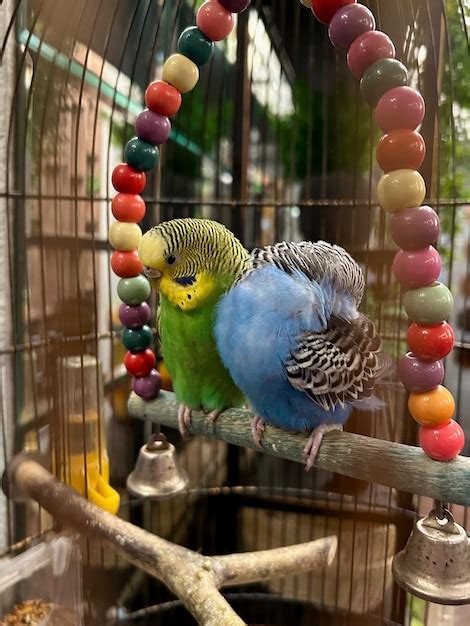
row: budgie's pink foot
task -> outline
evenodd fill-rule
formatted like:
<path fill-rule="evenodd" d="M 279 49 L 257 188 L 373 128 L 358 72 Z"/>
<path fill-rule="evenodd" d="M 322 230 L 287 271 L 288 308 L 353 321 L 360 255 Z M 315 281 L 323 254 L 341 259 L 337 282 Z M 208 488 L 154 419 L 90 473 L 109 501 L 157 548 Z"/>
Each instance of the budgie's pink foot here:
<path fill-rule="evenodd" d="M 252 420 L 251 427 L 252 436 L 255 443 L 258 448 L 262 449 L 261 442 L 265 429 L 265 421 L 261 416 L 255 415 Z"/>
<path fill-rule="evenodd" d="M 335 430 L 343 431 L 343 426 L 339 424 L 322 424 L 315 429 L 311 434 L 307 443 L 304 449 L 304 454 L 307 458 L 307 462 L 305 468 L 307 472 L 313 467 L 324 435 Z"/>
<path fill-rule="evenodd" d="M 188 438 L 188 429 L 191 422 L 192 414 L 192 409 L 184 405 L 180 405 L 178 412 L 178 418 L 179 430 L 183 438 Z"/>
<path fill-rule="evenodd" d="M 215 423 L 218 418 L 223 412 L 223 410 L 213 410 L 207 414 L 207 421 L 213 424 Z"/>

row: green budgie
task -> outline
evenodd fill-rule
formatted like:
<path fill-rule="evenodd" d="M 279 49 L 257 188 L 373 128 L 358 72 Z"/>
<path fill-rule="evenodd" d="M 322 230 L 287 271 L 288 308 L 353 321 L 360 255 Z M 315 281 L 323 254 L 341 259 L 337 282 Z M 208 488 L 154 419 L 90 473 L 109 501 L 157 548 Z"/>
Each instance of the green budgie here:
<path fill-rule="evenodd" d="M 202 409 L 209 413 L 208 418 L 214 422 L 224 409 L 244 404 L 244 396 L 237 387 L 220 359 L 213 334 L 217 303 L 243 271 L 250 255 L 232 233 L 221 224 L 212 220 L 186 218 L 173 220 L 159 224 L 143 236 L 139 248 L 139 256 L 144 266 L 144 270 L 151 283 L 160 295 L 159 330 L 165 362 L 172 378 L 175 394 L 180 403 L 179 424 L 181 433 L 186 436 L 192 409 Z"/>

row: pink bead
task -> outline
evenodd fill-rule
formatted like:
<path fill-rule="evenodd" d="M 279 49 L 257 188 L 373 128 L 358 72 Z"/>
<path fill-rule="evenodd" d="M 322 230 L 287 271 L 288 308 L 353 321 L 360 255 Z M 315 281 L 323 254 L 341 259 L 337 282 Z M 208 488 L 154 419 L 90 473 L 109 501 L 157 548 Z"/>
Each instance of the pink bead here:
<path fill-rule="evenodd" d="M 387 58 L 395 58 L 395 48 L 393 43 L 387 35 L 380 31 L 370 31 L 360 35 L 351 45 L 347 57 L 348 65 L 351 71 L 357 79 L 361 79 L 367 68 L 379 60 Z"/>
<path fill-rule="evenodd" d="M 452 419 L 449 423 L 435 427 L 421 427 L 419 433 L 419 441 L 421 446 L 426 454 L 433 459 L 439 461 L 449 461 L 455 459 L 463 450 L 465 443 L 465 435 L 463 430 L 459 424 Z"/>
<path fill-rule="evenodd" d="M 440 256 L 436 249 L 431 246 L 418 250 L 400 250 L 395 256 L 392 267 L 394 274 L 399 282 L 407 288 L 412 289 L 429 285 L 435 282 L 440 276 L 442 265 Z"/>
<path fill-rule="evenodd" d="M 420 93 L 414 89 L 406 86 L 401 86 L 390 90 L 383 95 L 376 106 L 375 113 L 375 118 L 377 123 L 382 130 L 386 132 L 393 130 L 406 128 L 414 131 L 422 122 L 425 114 L 425 105 L 424 100 Z"/>
<path fill-rule="evenodd" d="M 234 24 L 233 16 L 231 12 L 226 9 L 216 0 L 208 0 L 200 7 L 197 13 L 196 20 L 197 26 L 202 33 L 212 41 L 219 41 L 225 39 L 232 31 Z"/>

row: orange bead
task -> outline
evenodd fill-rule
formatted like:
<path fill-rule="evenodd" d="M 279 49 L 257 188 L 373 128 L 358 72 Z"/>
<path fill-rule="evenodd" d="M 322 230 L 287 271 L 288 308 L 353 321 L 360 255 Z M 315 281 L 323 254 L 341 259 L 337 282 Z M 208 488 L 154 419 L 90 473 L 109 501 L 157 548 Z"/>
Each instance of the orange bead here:
<path fill-rule="evenodd" d="M 404 128 L 393 130 L 383 136 L 378 144 L 376 154 L 379 165 L 386 173 L 398 169 L 409 169 L 418 170 L 421 166 L 424 160 L 426 152 L 425 142 L 422 136 L 416 131 Z"/>
<path fill-rule="evenodd" d="M 408 402 L 408 407 L 411 414 L 416 421 L 423 426 L 429 427 L 442 425 L 448 423 L 453 417 L 455 410 L 455 402 L 451 392 L 440 384 L 436 389 L 421 393 L 411 393 Z"/>

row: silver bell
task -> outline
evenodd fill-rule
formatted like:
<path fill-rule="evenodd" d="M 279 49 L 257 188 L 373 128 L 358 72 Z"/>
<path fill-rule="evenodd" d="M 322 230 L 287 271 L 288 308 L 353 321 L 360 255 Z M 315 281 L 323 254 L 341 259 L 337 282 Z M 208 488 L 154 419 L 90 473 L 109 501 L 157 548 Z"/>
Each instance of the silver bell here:
<path fill-rule="evenodd" d="M 128 492 L 137 497 L 142 497 L 154 500 L 169 498 L 182 492 L 187 488 L 189 480 L 185 471 L 180 468 L 175 448 L 172 444 L 168 442 L 165 436 L 161 433 L 157 435 L 152 435 L 147 443 L 140 449 L 136 465 L 132 473 L 128 476 L 126 484 Z"/>
<path fill-rule="evenodd" d="M 404 550 L 395 556 L 392 567 L 394 577 L 397 583 L 405 590 L 418 597 L 438 604 L 457 605 L 470 603 L 470 546 L 465 529 L 455 522 L 450 512 L 444 509 L 444 518 L 440 519 L 436 511 L 432 511 L 429 516 L 418 521 Z"/>

